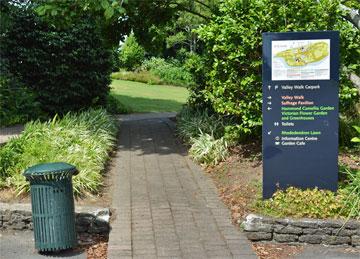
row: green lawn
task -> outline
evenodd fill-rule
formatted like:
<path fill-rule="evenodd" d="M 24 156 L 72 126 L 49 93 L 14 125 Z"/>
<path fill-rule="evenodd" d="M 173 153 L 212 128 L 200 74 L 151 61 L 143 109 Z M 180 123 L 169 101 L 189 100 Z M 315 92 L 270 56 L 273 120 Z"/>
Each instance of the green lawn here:
<path fill-rule="evenodd" d="M 188 92 L 186 88 L 182 87 L 169 86 L 163 85 L 150 85 L 142 83 L 130 81 L 118 80 L 113 80 L 111 87 L 111 95 L 115 97 L 123 104 L 128 107 L 134 112 L 176 112 L 180 110 L 182 105 L 185 103 L 188 96 Z"/>

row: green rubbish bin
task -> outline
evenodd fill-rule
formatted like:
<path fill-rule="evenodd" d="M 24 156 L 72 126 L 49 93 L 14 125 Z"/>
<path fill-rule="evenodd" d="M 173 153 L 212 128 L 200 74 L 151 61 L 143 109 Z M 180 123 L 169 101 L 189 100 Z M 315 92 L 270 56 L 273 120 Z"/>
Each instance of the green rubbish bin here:
<path fill-rule="evenodd" d="M 58 162 L 56 163 L 46 163 L 33 166 L 27 169 L 23 174 L 30 183 L 30 187 L 35 244 L 35 248 L 40 251 L 57 251 L 75 247 L 77 243 L 75 228 L 75 219 L 74 202 L 72 184 L 72 176 L 78 173 L 76 167 L 66 163 Z"/>

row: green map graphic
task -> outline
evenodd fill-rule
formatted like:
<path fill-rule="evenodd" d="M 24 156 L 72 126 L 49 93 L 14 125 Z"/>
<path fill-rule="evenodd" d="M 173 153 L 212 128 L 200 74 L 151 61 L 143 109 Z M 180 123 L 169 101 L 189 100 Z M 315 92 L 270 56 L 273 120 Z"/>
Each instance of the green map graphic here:
<path fill-rule="evenodd" d="M 324 42 L 315 42 L 317 43 L 310 44 L 296 48 L 289 49 L 284 51 L 277 53 L 275 57 L 284 58 L 285 62 L 290 66 L 304 66 L 310 63 L 312 63 L 320 61 L 325 58 L 329 55 L 329 48 L 328 43 Z"/>

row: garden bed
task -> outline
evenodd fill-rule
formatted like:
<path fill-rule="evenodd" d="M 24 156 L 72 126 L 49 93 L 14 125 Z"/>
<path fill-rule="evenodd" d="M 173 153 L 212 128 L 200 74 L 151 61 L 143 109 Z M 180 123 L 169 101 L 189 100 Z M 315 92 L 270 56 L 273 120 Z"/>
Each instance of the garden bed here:
<path fill-rule="evenodd" d="M 74 165 L 78 169 L 79 173 L 73 177 L 73 184 L 74 192 L 77 197 L 90 197 L 97 194 L 103 185 L 103 173 L 112 150 L 114 149 L 118 127 L 116 120 L 104 111 L 106 110 L 98 109 L 100 110 L 91 110 L 80 113 L 70 113 L 61 118 L 55 116 L 52 120 L 45 122 L 36 121 L 26 124 L 24 130 L 20 136 L 12 139 L 3 146 L 0 147 L 0 188 L 11 200 L 12 194 L 20 195 L 28 193 L 29 189 L 29 185 L 22 173 L 29 167 L 39 163 L 58 162 L 66 162 Z"/>

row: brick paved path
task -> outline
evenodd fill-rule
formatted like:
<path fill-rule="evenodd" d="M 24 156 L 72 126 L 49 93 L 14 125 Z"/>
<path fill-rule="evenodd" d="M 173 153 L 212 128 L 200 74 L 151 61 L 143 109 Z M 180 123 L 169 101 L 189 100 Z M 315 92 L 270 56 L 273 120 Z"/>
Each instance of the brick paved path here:
<path fill-rule="evenodd" d="M 251 248 L 243 233 L 239 231 L 231 223 L 229 211 L 218 198 L 215 187 L 210 179 L 186 155 L 185 149 L 174 137 L 174 125 L 168 118 L 159 118 L 143 120 L 132 120 L 125 120 L 121 125 L 119 149 L 116 160 L 114 186 L 112 207 L 116 209 L 116 218 L 112 225 L 112 230 L 110 234 L 108 253 L 109 258 L 253 258 L 257 258 Z"/>

